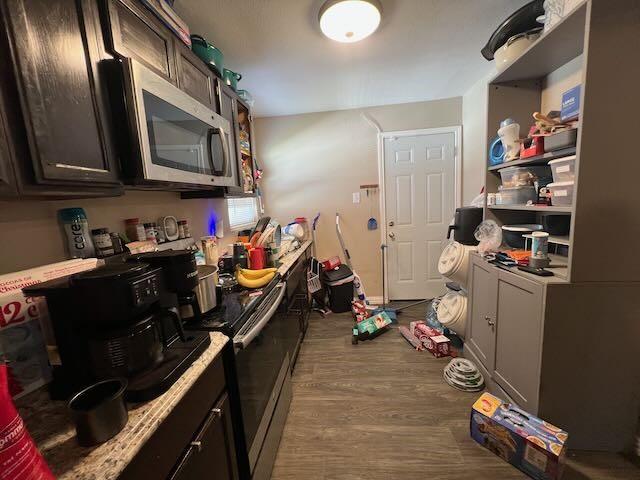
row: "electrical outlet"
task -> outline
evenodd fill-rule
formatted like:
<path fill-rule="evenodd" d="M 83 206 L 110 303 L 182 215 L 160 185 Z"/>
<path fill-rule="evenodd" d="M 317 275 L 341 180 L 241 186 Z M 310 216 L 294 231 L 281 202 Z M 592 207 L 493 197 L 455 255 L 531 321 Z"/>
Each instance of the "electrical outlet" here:
<path fill-rule="evenodd" d="M 353 198 L 353 203 L 355 204 L 359 204 L 360 202 L 361 197 L 360 196 L 360 192 L 355 192 L 352 194 Z"/>

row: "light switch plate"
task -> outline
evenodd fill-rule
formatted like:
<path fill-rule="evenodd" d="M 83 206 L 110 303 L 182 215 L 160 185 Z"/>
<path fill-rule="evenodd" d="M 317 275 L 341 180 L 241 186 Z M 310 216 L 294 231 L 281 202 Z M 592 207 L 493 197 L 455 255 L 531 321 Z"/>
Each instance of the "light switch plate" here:
<path fill-rule="evenodd" d="M 353 203 L 355 204 L 359 204 L 360 202 L 360 192 L 355 192 L 351 195 L 353 195 Z"/>

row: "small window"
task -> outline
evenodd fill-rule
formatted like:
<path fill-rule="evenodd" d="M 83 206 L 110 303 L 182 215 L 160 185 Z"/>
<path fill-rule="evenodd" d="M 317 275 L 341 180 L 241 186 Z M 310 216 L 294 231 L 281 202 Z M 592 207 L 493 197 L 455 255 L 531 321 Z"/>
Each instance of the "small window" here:
<path fill-rule="evenodd" d="M 256 223 L 258 219 L 258 215 L 255 197 L 243 197 L 241 198 L 231 198 L 227 199 L 229 226 L 232 231 L 237 231 L 253 227 Z"/>

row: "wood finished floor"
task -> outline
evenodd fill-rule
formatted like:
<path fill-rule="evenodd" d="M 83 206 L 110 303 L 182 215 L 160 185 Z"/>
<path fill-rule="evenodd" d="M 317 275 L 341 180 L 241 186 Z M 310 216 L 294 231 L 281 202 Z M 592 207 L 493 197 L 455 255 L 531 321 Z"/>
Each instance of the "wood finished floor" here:
<path fill-rule="evenodd" d="M 479 394 L 459 392 L 442 381 L 442 369 L 449 360 L 433 358 L 428 352 L 414 352 L 394 329 L 373 340 L 352 346 L 350 335 L 351 322 L 349 314 L 331 315 L 325 318 L 313 313 L 293 376 L 293 399 L 272 476 L 272 480 L 375 480 L 382 479 L 425 480 L 505 480 L 529 478 L 477 444 L 469 437 L 468 428 L 470 407 Z M 616 454 L 571 453 L 563 480 L 613 480 L 640 479 L 640 469 Z M 400 324 L 405 324 L 414 319 L 422 319 L 425 307 L 421 305 L 399 315 Z"/>

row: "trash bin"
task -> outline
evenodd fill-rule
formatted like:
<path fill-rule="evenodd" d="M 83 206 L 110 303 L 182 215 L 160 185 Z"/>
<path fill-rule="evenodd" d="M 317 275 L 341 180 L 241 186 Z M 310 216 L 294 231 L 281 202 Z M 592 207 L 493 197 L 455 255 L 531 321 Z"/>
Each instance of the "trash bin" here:
<path fill-rule="evenodd" d="M 350 268 L 346 265 L 341 265 L 335 269 L 323 272 L 323 280 L 328 289 L 330 309 L 335 313 L 341 313 L 351 311 L 351 303 L 354 297 L 354 275 Z"/>

